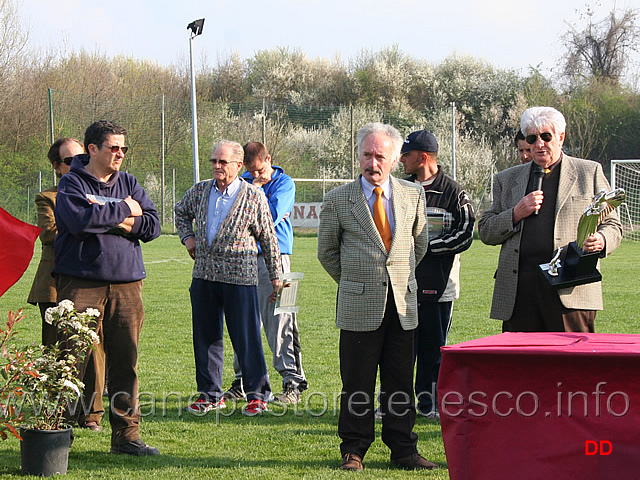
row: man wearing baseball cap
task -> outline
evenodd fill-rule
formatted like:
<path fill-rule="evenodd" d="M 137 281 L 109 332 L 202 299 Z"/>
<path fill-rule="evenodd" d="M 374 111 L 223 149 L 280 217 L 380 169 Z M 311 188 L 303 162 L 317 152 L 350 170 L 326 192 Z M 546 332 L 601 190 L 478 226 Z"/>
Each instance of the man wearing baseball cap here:
<path fill-rule="evenodd" d="M 460 254 L 472 244 L 475 219 L 472 205 L 467 194 L 457 182 L 447 175 L 437 163 L 438 142 L 433 134 L 427 130 L 420 130 L 412 133 L 406 138 L 401 150 L 401 160 L 406 174 L 411 175 L 407 179 L 424 187 L 426 198 L 426 211 L 429 223 L 429 243 L 427 253 L 417 267 L 415 273 L 418 284 L 418 314 L 419 324 L 415 332 L 416 375 L 415 390 L 418 400 L 418 413 L 430 419 L 439 419 L 436 386 L 441 359 L 440 347 L 445 345 L 451 322 L 453 303 L 459 296 L 459 282 Z"/>

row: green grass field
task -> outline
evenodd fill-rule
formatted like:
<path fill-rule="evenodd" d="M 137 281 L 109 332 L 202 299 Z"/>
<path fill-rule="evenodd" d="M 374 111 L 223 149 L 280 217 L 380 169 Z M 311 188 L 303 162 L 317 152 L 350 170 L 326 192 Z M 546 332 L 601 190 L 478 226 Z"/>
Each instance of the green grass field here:
<path fill-rule="evenodd" d="M 338 357 L 338 332 L 334 323 L 336 286 L 316 260 L 316 237 L 296 238 L 291 270 L 306 273 L 299 292 L 299 320 L 304 366 L 310 385 L 297 409 L 272 406 L 271 413 L 259 418 L 247 418 L 232 409 L 199 417 L 183 413 L 182 408 L 196 392 L 192 345 L 190 308 L 188 292 L 192 263 L 176 236 L 163 236 L 143 247 L 148 276 L 144 289 L 146 317 L 141 339 L 139 368 L 143 419 L 141 431 L 144 440 L 162 451 L 161 457 L 137 458 L 109 455 L 110 437 L 108 419 L 102 433 L 76 430 L 76 439 L 70 453 L 68 478 L 235 478 L 346 478 L 354 474 L 337 470 L 340 459 L 337 431 L 337 399 L 340 389 Z M 498 249 L 476 241 L 462 257 L 462 296 L 455 304 L 449 344 L 500 333 L 501 324 L 488 318 Z M 638 333 L 640 329 L 640 301 L 637 296 L 640 243 L 624 241 L 612 256 L 602 262 L 605 308 L 596 318 L 596 331 L 610 333 Z M 390 467 L 388 450 L 378 437 L 365 458 L 365 471 L 357 478 L 404 478 L 411 477 L 448 478 L 445 455 L 439 424 L 419 417 L 416 426 L 421 454 L 443 466 L 439 471 L 424 473 L 398 471 Z M 39 243 L 36 254 L 23 278 L 0 299 L 0 312 L 5 320 L 8 311 L 24 308 L 27 317 L 19 329 L 22 342 L 38 342 L 40 337 L 40 321 L 38 309 L 25 303 L 39 257 Z M 16 438 L 0 442 L 0 477 L 20 476 L 20 445 Z M 225 353 L 224 386 L 228 388 L 233 378 L 230 347 Z M 281 388 L 279 375 L 270 366 L 270 376 L 275 392 Z"/>

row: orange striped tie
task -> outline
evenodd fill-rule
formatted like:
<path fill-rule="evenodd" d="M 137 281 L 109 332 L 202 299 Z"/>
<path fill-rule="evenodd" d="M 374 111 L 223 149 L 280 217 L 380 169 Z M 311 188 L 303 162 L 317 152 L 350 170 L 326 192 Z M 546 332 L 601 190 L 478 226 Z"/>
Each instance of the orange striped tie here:
<path fill-rule="evenodd" d="M 373 206 L 373 212 L 374 222 L 380 234 L 387 251 L 389 252 L 392 242 L 392 235 L 390 225 L 387 218 L 383 203 L 382 196 L 383 191 L 381 187 L 375 187 L 374 192 L 377 197 Z"/>

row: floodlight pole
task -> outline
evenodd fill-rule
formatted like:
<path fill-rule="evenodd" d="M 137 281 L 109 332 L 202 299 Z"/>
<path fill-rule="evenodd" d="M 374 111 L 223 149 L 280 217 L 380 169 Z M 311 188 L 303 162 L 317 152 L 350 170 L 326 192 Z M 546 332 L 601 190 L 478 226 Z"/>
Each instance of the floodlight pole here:
<path fill-rule="evenodd" d="M 199 182 L 200 178 L 199 173 L 199 157 L 197 123 L 196 89 L 195 82 L 195 75 L 193 55 L 193 39 L 202 33 L 204 18 L 190 23 L 187 27 L 191 32 L 189 39 L 190 65 L 191 83 L 192 122 L 193 146 L 193 172 L 194 184 Z"/>
<path fill-rule="evenodd" d="M 456 134 L 455 121 L 455 115 L 456 109 L 455 102 L 452 102 L 451 105 L 452 109 L 451 114 L 451 125 L 452 137 L 451 141 L 452 157 L 452 163 L 451 167 L 452 171 L 452 178 L 456 181 L 456 149 L 455 138 Z"/>

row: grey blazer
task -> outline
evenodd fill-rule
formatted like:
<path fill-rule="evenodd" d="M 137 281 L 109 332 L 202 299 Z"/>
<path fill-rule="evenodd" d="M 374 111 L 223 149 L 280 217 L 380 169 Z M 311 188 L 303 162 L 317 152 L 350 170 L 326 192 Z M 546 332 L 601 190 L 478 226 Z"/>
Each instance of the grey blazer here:
<path fill-rule="evenodd" d="M 534 162 L 512 167 L 495 174 L 493 193 L 493 202 L 490 208 L 482 214 L 478 224 L 480 239 L 488 245 L 502 245 L 496 275 L 490 317 L 505 321 L 510 319 L 514 306 L 517 288 L 521 230 L 518 225 L 512 225 L 512 210 L 525 194 L 530 172 Z M 590 203 L 593 195 L 601 189 L 611 190 L 600 164 L 596 162 L 563 155 L 559 181 L 555 216 L 554 235 L 554 250 L 576 240 L 579 218 Z M 603 310 L 601 282 L 588 284 L 559 290 L 558 293 L 563 305 L 568 308 L 591 310 Z M 616 211 L 612 211 L 599 225 L 598 232 L 604 235 L 606 244 L 603 256 L 610 254 L 620 243 L 623 231 Z"/>
<path fill-rule="evenodd" d="M 399 318 L 403 329 L 408 330 L 417 328 L 417 283 L 415 277 L 415 268 L 428 249 L 428 229 L 426 215 L 424 190 L 419 186 L 390 176 L 395 224 L 391 249 L 388 254 L 377 230 L 362 190 L 360 179 L 332 190 L 325 197 L 318 232 L 318 259 L 328 273 L 338 284 L 336 324 L 338 328 L 353 331 L 373 331 L 381 325 L 385 309 L 388 287 L 392 287 Z"/>

